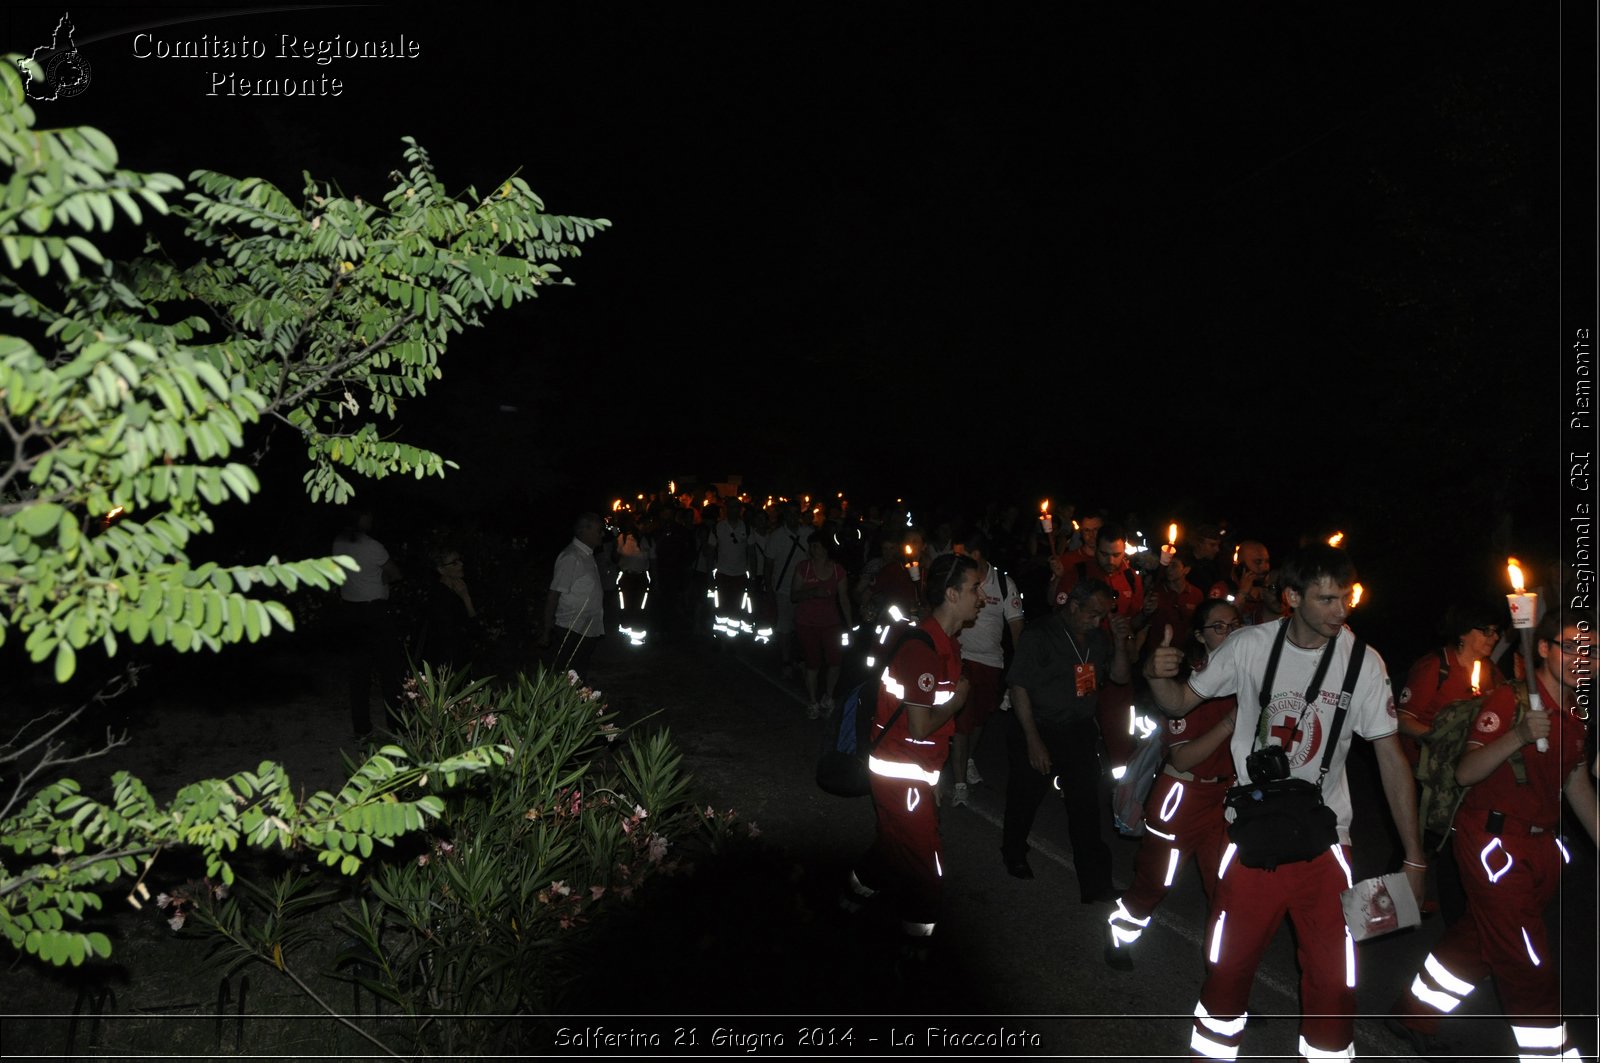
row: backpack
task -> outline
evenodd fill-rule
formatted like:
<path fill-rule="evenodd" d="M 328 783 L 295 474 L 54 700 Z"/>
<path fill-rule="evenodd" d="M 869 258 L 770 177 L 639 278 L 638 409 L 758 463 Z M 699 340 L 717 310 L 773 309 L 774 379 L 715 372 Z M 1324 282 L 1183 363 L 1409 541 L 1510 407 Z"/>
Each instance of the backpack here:
<path fill-rule="evenodd" d="M 1469 788 L 1456 782 L 1455 773 L 1483 704 L 1491 695 L 1486 695 L 1455 701 L 1441 708 L 1433 719 L 1431 730 L 1419 740 L 1421 752 L 1415 771 L 1419 794 L 1419 822 L 1422 829 L 1441 835 L 1440 850 L 1448 839 L 1456 812 Z M 1526 683 L 1513 682 L 1517 708 L 1512 727 L 1520 722 L 1530 709 Z M 1520 749 L 1508 759 L 1517 785 L 1527 785 L 1526 765 Z"/>
<path fill-rule="evenodd" d="M 1164 726 L 1158 726 L 1147 735 L 1139 739 L 1122 776 L 1112 791 L 1112 808 L 1115 828 L 1122 836 L 1132 838 L 1145 834 L 1145 804 L 1166 758 L 1166 750 L 1163 744 Z"/>
<path fill-rule="evenodd" d="M 870 774 L 867 759 L 904 710 L 904 701 L 898 705 L 877 738 L 872 737 L 879 681 L 875 675 L 856 685 L 845 698 L 832 728 L 826 731 L 816 770 L 816 782 L 825 792 L 843 797 L 858 797 L 870 794 Z M 890 661 L 907 638 L 915 639 L 932 648 L 934 644 L 931 635 L 914 625 L 896 625 L 887 643 L 886 661 Z"/>

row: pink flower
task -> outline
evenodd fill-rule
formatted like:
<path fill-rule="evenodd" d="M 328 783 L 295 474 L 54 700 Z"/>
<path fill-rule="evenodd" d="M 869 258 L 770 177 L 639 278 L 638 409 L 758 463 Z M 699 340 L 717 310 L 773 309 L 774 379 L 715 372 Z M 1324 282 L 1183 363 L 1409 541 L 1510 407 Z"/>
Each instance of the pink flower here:
<path fill-rule="evenodd" d="M 183 910 L 179 910 L 167 921 L 170 928 L 174 931 L 181 930 L 185 922 L 186 914 Z"/>
<path fill-rule="evenodd" d="M 670 844 L 666 839 L 659 834 L 651 834 L 648 845 L 647 856 L 652 863 L 659 863 L 665 856 Z"/>
<path fill-rule="evenodd" d="M 416 862 L 419 867 L 425 867 L 429 862 L 429 858 L 427 854 L 422 854 L 417 857 Z"/>
<path fill-rule="evenodd" d="M 603 897 L 606 891 L 605 886 L 595 885 L 590 887 L 591 897 L 591 901 L 597 901 Z"/>
<path fill-rule="evenodd" d="M 569 669 L 567 676 L 569 685 L 576 685 L 579 681 L 580 678 L 577 672 Z"/>
<path fill-rule="evenodd" d="M 163 909 L 167 907 L 174 901 L 170 894 L 164 893 L 159 894 L 156 901 L 157 907 Z"/>
<path fill-rule="evenodd" d="M 550 891 L 555 894 L 564 897 L 569 896 L 572 891 L 563 881 L 553 881 L 550 887 Z"/>
<path fill-rule="evenodd" d="M 636 804 L 634 808 L 634 818 L 641 820 L 647 818 L 649 812 L 641 806 Z"/>
<path fill-rule="evenodd" d="M 482 717 L 482 722 L 485 728 L 490 729 L 494 728 L 497 723 L 497 715 L 490 713 Z"/>

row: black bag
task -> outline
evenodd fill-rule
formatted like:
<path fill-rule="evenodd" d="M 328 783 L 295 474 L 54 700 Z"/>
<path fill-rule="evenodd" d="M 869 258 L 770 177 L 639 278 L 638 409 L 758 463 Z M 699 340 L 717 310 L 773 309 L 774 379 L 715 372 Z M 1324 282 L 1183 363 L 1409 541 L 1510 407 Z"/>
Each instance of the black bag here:
<path fill-rule="evenodd" d="M 867 759 L 904 710 L 904 702 L 897 706 L 876 738 L 871 738 L 880 681 L 875 677 L 862 681 L 847 695 L 839 711 L 835 727 L 827 732 L 816 770 L 816 782 L 823 791 L 842 797 L 860 797 L 870 793 L 870 774 Z M 933 648 L 932 637 L 916 626 L 902 625 L 890 642 L 887 660 L 891 660 L 906 637 L 915 638 Z"/>
<path fill-rule="evenodd" d="M 1235 812 L 1227 831 L 1242 865 L 1271 871 L 1281 864 L 1310 861 L 1338 843 L 1337 816 L 1323 800 L 1323 781 L 1327 775 L 1364 657 L 1365 640 L 1356 639 L 1316 782 L 1288 777 L 1289 768 L 1283 750 L 1293 745 L 1301 729 L 1298 724 L 1289 742 L 1282 746 L 1267 746 L 1265 732 L 1271 687 L 1289 623 L 1283 620 L 1274 644 L 1260 691 L 1257 742 L 1262 746 L 1245 761 L 1253 782 L 1230 788 L 1224 804 Z M 1320 697 L 1321 687 L 1338 637 L 1329 640 L 1304 699 L 1308 713 Z"/>

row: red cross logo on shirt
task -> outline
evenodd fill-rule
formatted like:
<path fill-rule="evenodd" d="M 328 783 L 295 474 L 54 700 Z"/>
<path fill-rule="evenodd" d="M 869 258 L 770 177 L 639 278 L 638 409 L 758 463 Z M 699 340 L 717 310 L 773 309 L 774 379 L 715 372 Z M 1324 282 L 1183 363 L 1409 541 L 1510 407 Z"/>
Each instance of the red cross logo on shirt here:
<path fill-rule="evenodd" d="M 1295 698 L 1292 704 L 1281 703 L 1268 710 L 1270 718 L 1279 721 L 1269 727 L 1268 733 L 1283 746 L 1293 768 L 1298 768 L 1310 762 L 1319 754 L 1324 737 L 1322 724 L 1318 715 Z M 1299 734 L 1298 741 L 1293 738 L 1298 728 Z"/>
<path fill-rule="evenodd" d="M 1285 747 L 1287 752 L 1291 747 L 1290 743 L 1296 731 L 1296 717 L 1288 716 L 1284 723 L 1271 728 L 1269 734 L 1279 740 L 1279 744 Z"/>

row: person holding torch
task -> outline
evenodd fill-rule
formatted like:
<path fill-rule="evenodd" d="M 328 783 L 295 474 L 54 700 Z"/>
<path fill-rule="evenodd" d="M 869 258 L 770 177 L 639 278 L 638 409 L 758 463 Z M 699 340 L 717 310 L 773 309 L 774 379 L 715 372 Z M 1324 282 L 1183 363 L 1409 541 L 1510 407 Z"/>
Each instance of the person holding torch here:
<path fill-rule="evenodd" d="M 1543 920 L 1569 856 L 1560 838 L 1562 794 L 1594 844 L 1597 837 L 1596 793 L 1587 761 L 1587 691 L 1593 652 L 1593 627 L 1551 610 L 1533 631 L 1539 659 L 1532 688 L 1548 711 L 1519 713 L 1515 688 L 1506 684 L 1484 701 L 1456 773 L 1457 782 L 1470 787 L 1455 818 L 1454 846 L 1469 904 L 1467 914 L 1445 933 L 1393 1010 L 1401 1017 L 1390 1026 L 1426 1055 L 1441 1018 L 1455 1011 L 1487 973 L 1492 974 L 1523 1060 L 1578 1059 L 1561 1017 L 1560 966 Z M 1524 760 L 1526 783 L 1519 783 L 1509 761 L 1518 752 Z"/>

